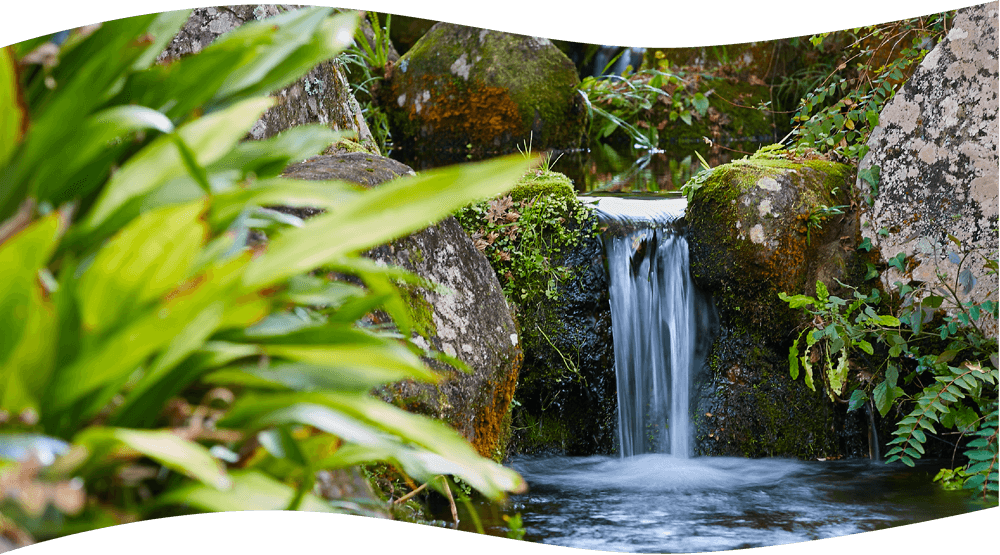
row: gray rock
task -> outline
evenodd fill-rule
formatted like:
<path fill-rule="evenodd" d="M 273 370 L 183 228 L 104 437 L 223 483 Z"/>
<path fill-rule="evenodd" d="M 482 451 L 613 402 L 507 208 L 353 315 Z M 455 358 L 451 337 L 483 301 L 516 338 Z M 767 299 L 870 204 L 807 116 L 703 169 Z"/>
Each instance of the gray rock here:
<path fill-rule="evenodd" d="M 309 123 L 323 123 L 335 130 L 355 131 L 359 141 L 367 145 L 376 145 L 339 63 L 333 59 L 319 64 L 299 80 L 271 95 L 279 100 L 276 105 L 266 112 L 250 131 L 250 139 L 269 138 L 288 128 Z M 190 18 L 160 56 L 161 62 L 200 52 L 221 35 L 249 21 L 261 20 L 298 7 L 287 5 L 244 5 L 200 8 L 194 9 Z"/>
<path fill-rule="evenodd" d="M 863 235 L 871 239 L 884 261 L 902 253 L 911 260 L 904 275 L 892 267 L 881 275 L 886 287 L 911 280 L 934 284 L 938 272 L 944 272 L 950 285 L 957 283 L 963 301 L 996 299 L 997 276 L 983 272 L 985 257 L 997 257 L 998 248 L 998 43 L 998 2 L 958 10 L 949 34 L 925 58 L 909 80 L 880 113 L 880 125 L 872 133 L 868 143 L 870 150 L 859 165 L 861 170 L 880 168 L 879 193 L 861 218 L 865 225 Z M 962 276 L 949 252 L 961 250 L 948 239 L 949 234 L 959 240 L 964 248 L 976 247 L 980 250 L 963 263 L 962 269 L 972 271 Z M 986 322 L 988 333 L 997 334 L 996 321 Z M 859 178 L 857 188 L 866 193 L 869 185 Z"/>

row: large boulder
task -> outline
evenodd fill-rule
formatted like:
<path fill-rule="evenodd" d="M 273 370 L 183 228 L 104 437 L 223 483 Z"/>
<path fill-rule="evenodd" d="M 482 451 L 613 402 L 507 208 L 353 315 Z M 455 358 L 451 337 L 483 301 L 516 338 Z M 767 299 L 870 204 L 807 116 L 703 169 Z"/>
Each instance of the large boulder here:
<path fill-rule="evenodd" d="M 948 35 L 926 56 L 911 78 L 880 113 L 880 124 L 869 137 L 869 151 L 860 164 L 857 186 L 861 194 L 869 195 L 871 172 L 877 169 L 879 191 L 862 216 L 864 236 L 870 239 L 884 261 L 901 254 L 906 257 L 905 272 L 891 266 L 882 275 L 886 288 L 911 281 L 937 284 L 937 273 L 945 273 L 947 283 L 957 291 L 962 301 L 981 302 L 997 298 L 997 275 L 984 272 L 985 260 L 997 257 L 998 247 L 998 59 L 998 2 L 958 10 Z M 984 321 L 986 333 L 997 335 L 996 321 Z M 963 251 L 975 251 L 964 261 Z M 955 238 L 962 246 L 956 245 L 949 237 Z"/>
<path fill-rule="evenodd" d="M 816 280 L 835 285 L 835 279 L 854 284 L 866 266 L 856 250 L 860 237 L 856 212 L 850 208 L 849 196 L 854 177 L 851 167 L 827 161 L 796 159 L 786 152 L 765 149 L 752 157 L 715 168 L 695 192 L 687 210 L 691 273 L 696 286 L 712 295 L 718 312 L 718 330 L 707 356 L 707 367 L 697 372 L 692 400 L 696 453 L 703 455 L 829 457 L 857 451 L 846 442 L 848 428 L 857 429 L 856 414 L 848 418 L 843 410 L 828 402 L 824 391 L 810 391 L 802 381 L 789 378 L 788 348 L 801 315 L 778 298 L 778 293 L 815 295 Z M 826 210 L 838 206 L 842 215 Z"/>
<path fill-rule="evenodd" d="M 497 279 L 487 260 L 452 216 L 437 224 L 369 251 L 366 256 L 382 263 L 404 268 L 441 287 L 431 290 L 408 285 L 406 294 L 414 331 L 413 342 L 424 348 L 431 348 L 463 362 L 472 372 L 466 374 L 436 360 L 426 360 L 431 367 L 445 374 L 445 379 L 437 384 L 402 382 L 383 388 L 380 393 L 389 401 L 403 408 L 447 422 L 466 437 L 481 455 L 499 460 L 504 456 L 510 428 L 509 410 L 522 358 L 517 330 Z M 388 158 L 364 153 L 322 156 L 289 167 L 284 176 L 312 180 L 345 180 L 369 186 L 413 171 L 406 166 Z"/>
<path fill-rule="evenodd" d="M 383 104 L 388 111 L 394 140 L 401 148 L 417 150 L 446 150 L 464 153 L 513 152 L 519 145 L 530 140 L 534 148 L 573 148 L 581 145 L 586 128 L 586 109 L 578 92 L 579 80 L 572 62 L 548 40 L 456 25 L 442 22 L 434 25 L 396 64 Z"/>
<path fill-rule="evenodd" d="M 367 146 L 377 148 L 357 102 L 337 61 L 330 60 L 319 64 L 296 82 L 272 94 L 278 100 L 277 104 L 266 112 L 250 131 L 250 138 L 257 139 L 269 138 L 288 128 L 309 123 L 323 123 L 335 130 L 354 131 L 359 141 Z M 242 5 L 199 8 L 194 9 L 189 19 L 160 56 L 159 61 L 164 62 L 201 51 L 221 35 L 250 21 L 266 19 L 288 10 L 288 6 L 270 5 Z"/>

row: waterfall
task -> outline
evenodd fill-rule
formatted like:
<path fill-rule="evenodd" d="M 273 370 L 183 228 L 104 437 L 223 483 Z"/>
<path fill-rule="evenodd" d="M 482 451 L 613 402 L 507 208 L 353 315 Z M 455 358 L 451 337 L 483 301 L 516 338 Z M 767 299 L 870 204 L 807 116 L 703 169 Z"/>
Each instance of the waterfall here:
<path fill-rule="evenodd" d="M 697 294 L 689 276 L 688 248 L 685 236 L 673 228 L 673 223 L 683 215 L 687 203 L 682 199 L 639 200 L 603 197 L 597 204 L 599 219 L 609 226 L 604 238 L 610 281 L 610 298 L 618 398 L 618 428 L 621 454 L 626 457 L 646 453 L 669 453 L 676 457 L 687 458 L 692 452 L 690 425 L 690 392 L 692 371 L 695 365 L 695 346 L 698 329 L 695 312 Z"/>

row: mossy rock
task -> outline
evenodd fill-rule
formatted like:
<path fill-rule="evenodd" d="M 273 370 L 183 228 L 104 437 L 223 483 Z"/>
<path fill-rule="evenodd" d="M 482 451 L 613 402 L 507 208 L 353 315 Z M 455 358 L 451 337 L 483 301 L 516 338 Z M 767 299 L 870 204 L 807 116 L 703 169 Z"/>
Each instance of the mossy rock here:
<path fill-rule="evenodd" d="M 541 196 L 549 197 L 556 199 L 577 202 L 573 183 L 565 174 L 543 170 L 538 170 L 527 173 L 519 180 L 510 193 L 513 202 L 519 202 L 523 200 L 531 201 Z"/>
<path fill-rule="evenodd" d="M 507 453 L 556 453 L 572 455 L 608 454 L 615 450 L 617 396 L 614 367 L 610 309 L 601 238 L 596 234 L 597 216 L 585 210 L 576 196 L 572 181 L 565 174 L 544 170 L 526 173 L 509 194 L 514 202 L 542 202 L 557 207 L 565 222 L 559 226 L 574 235 L 575 245 L 562 244 L 551 235 L 543 236 L 541 255 L 568 272 L 557 282 L 554 296 L 545 295 L 545 287 L 529 288 L 536 293 L 517 301 L 524 358 L 515 395 L 519 403 L 512 414 L 514 432 Z M 587 216 L 581 221 L 574 215 L 582 211 Z"/>
<path fill-rule="evenodd" d="M 571 61 L 546 39 L 522 36 L 438 22 L 401 58 L 394 68 L 383 104 L 387 108 L 394 139 L 403 150 L 472 151 L 478 153 L 511 152 L 529 140 L 534 148 L 572 148 L 580 146 L 586 129 L 586 110 L 578 91 L 579 79 Z"/>
<path fill-rule="evenodd" d="M 778 293 L 815 295 L 816 280 L 825 282 L 833 293 L 844 295 L 836 280 L 855 286 L 861 285 L 866 261 L 856 249 L 860 241 L 859 219 L 850 197 L 854 168 L 815 157 L 801 157 L 775 147 L 767 147 L 752 156 L 713 169 L 696 187 L 686 213 L 692 278 L 699 288 L 713 295 L 719 318 L 719 329 L 707 356 L 707 372 L 697 380 L 693 414 L 697 453 L 707 455 L 758 456 L 792 456 L 800 458 L 833 458 L 858 451 L 856 438 L 844 430 L 859 428 L 842 409 L 830 403 L 821 385 L 816 392 L 789 376 L 787 352 L 804 315 L 778 298 Z M 839 207 L 842 214 L 826 212 L 827 217 L 808 223 L 810 215 L 824 214 L 823 208 Z"/>
<path fill-rule="evenodd" d="M 763 329 L 770 338 L 778 339 L 789 333 L 797 316 L 778 297 L 778 292 L 815 295 L 815 282 L 820 279 L 837 291 L 835 279 L 848 281 L 861 263 L 855 247 L 860 243 L 858 216 L 850 197 L 853 167 L 821 159 L 798 158 L 785 151 L 765 149 L 750 157 L 714 168 L 701 186 L 696 189 L 687 209 L 688 235 L 692 277 L 700 288 L 715 295 L 723 323 L 738 322 Z M 824 209 L 836 207 L 843 213 L 836 214 Z"/>

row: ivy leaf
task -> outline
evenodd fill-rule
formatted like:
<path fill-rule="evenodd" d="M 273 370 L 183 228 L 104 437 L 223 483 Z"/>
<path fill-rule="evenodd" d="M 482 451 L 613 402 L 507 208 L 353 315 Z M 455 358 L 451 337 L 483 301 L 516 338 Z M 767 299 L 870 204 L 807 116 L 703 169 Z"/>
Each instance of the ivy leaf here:
<path fill-rule="evenodd" d="M 709 102 L 706 96 L 703 93 L 699 92 L 693 96 L 692 103 L 700 116 L 705 116 L 707 112 L 709 106 Z M 690 124 L 689 120 L 687 123 Z"/>
<path fill-rule="evenodd" d="M 868 398 L 867 393 L 861 389 L 857 389 L 853 391 L 849 401 L 848 412 L 854 411 L 861 407 Z"/>
<path fill-rule="evenodd" d="M 860 340 L 857 344 L 860 349 L 869 355 L 873 355 L 873 349 L 872 345 L 868 342 L 864 340 Z"/>

